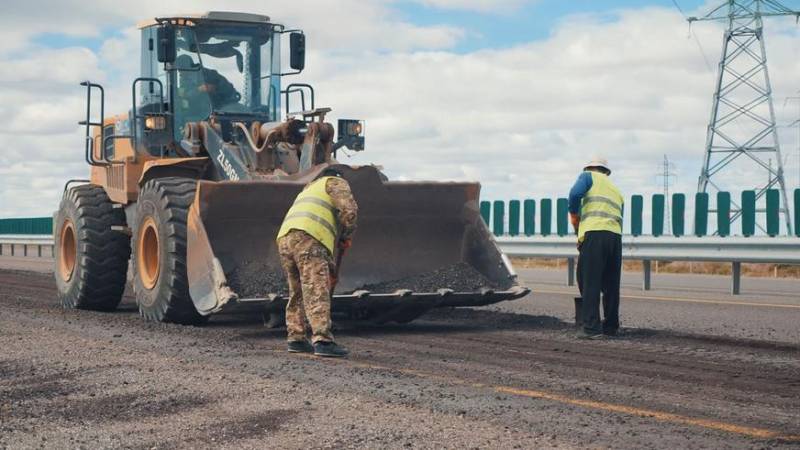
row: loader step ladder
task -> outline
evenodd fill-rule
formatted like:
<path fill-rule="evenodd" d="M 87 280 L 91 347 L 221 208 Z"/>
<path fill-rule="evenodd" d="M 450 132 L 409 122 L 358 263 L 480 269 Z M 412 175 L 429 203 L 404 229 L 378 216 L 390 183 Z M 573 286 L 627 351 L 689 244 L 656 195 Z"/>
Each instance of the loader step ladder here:
<path fill-rule="evenodd" d="M 87 96 L 86 105 L 86 119 L 79 122 L 79 125 L 85 126 L 85 159 L 87 163 L 92 166 L 99 166 L 106 167 L 110 165 L 107 160 L 99 161 L 94 158 L 94 139 L 92 136 L 92 127 L 99 127 L 101 135 L 103 137 L 104 109 L 104 88 L 100 85 L 87 80 L 79 84 L 86 87 Z M 99 108 L 100 112 L 99 121 L 91 121 L 92 93 L 93 89 L 99 91 L 100 97 L 100 104 Z"/>

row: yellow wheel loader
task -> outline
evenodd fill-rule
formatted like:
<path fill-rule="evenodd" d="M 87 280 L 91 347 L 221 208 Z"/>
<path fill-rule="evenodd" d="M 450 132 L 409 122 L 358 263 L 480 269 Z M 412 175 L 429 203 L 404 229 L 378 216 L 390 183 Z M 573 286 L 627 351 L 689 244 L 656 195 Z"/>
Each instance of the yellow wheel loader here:
<path fill-rule="evenodd" d="M 290 30 L 262 15 L 211 11 L 201 15 L 161 17 L 141 25 L 141 73 L 131 84 L 131 106 L 127 114 L 105 117 L 103 87 L 86 80 L 85 160 L 91 167 L 90 179 L 68 181 L 54 224 L 56 248 L 55 275 L 60 301 L 67 308 L 113 310 L 120 301 L 130 272 L 140 314 L 148 320 L 198 324 L 214 313 L 229 311 L 259 312 L 279 317 L 288 296 L 275 245 L 276 233 L 288 208 L 305 184 L 332 164 L 343 170 L 359 206 L 358 230 L 340 272 L 333 300 L 333 312 L 379 322 L 406 322 L 435 307 L 486 305 L 527 295 L 479 215 L 479 183 L 389 181 L 377 166 L 345 166 L 335 160 L 339 149 L 364 150 L 363 122 L 339 119 L 336 129 L 324 119 L 330 108 L 316 108 L 313 86 L 300 83 L 283 84 L 284 79 L 304 70 L 305 37 L 302 31 Z M 288 69 L 281 64 L 282 46 L 288 36 Z"/>

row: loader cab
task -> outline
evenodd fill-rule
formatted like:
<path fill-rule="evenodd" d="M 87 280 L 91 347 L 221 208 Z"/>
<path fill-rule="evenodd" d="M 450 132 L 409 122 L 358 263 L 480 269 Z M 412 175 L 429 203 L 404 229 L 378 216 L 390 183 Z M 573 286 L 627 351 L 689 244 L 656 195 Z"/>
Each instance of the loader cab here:
<path fill-rule="evenodd" d="M 269 18 L 261 15 L 211 12 L 199 17 L 161 18 L 142 28 L 141 77 L 134 82 L 135 105 L 131 115 L 136 134 L 137 147 L 144 148 L 153 155 L 167 155 L 174 151 L 176 142 L 181 140 L 186 123 L 207 120 L 212 114 L 249 117 L 262 122 L 279 121 L 281 64 L 280 59 L 280 37 L 284 27 L 269 23 Z"/>

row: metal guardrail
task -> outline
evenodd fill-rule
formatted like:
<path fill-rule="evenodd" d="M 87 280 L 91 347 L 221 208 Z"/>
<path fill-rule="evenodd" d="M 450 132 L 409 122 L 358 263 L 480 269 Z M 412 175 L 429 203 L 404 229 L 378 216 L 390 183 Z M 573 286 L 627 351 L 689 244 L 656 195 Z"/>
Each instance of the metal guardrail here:
<path fill-rule="evenodd" d="M 791 237 L 670 237 L 634 236 L 626 235 L 623 239 L 623 259 L 643 261 L 643 288 L 650 291 L 652 278 L 651 261 L 727 262 L 732 264 L 732 294 L 739 295 L 741 288 L 741 263 L 800 264 L 800 240 Z M 503 252 L 512 257 L 550 258 L 567 259 L 568 274 L 567 281 L 569 286 L 574 286 L 575 262 L 578 256 L 575 236 L 538 236 L 522 237 L 501 236 L 495 238 Z"/>
<path fill-rule="evenodd" d="M 789 237 L 658 237 L 625 235 L 623 239 L 623 259 L 643 261 L 644 280 L 643 288 L 650 291 L 652 277 L 651 262 L 659 261 L 723 262 L 732 264 L 732 294 L 739 295 L 741 285 L 741 263 L 800 264 L 800 239 Z M 567 284 L 572 287 L 575 283 L 575 265 L 578 255 L 575 236 L 533 236 L 523 237 L 501 236 L 495 238 L 505 255 L 513 257 L 547 258 L 566 259 L 568 269 Z M 52 257 L 54 242 L 51 235 L 0 235 L 0 256 L 27 256 Z"/>
<path fill-rule="evenodd" d="M 27 257 L 31 256 L 42 257 L 53 257 L 54 238 L 50 235 L 0 235 L 0 256 L 16 256 Z"/>

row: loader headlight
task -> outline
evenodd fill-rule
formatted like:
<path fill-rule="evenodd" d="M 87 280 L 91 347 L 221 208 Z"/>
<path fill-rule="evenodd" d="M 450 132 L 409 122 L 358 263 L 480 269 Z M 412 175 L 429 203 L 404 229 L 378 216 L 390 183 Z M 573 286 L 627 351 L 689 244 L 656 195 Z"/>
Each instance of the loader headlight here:
<path fill-rule="evenodd" d="M 348 119 L 339 119 L 338 124 L 338 141 L 336 148 L 343 146 L 355 151 L 363 151 L 365 146 L 364 127 L 364 122 L 360 120 Z"/>
<path fill-rule="evenodd" d="M 166 127 L 166 117 L 162 116 L 147 116 L 145 119 L 145 128 L 149 130 L 164 130 Z"/>
<path fill-rule="evenodd" d="M 342 137 L 346 136 L 350 137 L 354 137 L 361 136 L 364 131 L 364 122 L 359 120 L 347 119 L 340 119 L 338 123 L 339 132 L 339 136 Z"/>

